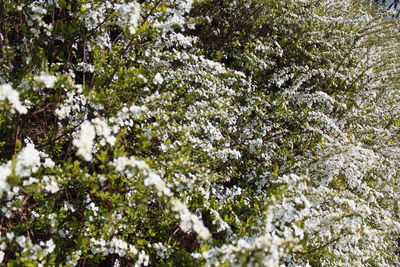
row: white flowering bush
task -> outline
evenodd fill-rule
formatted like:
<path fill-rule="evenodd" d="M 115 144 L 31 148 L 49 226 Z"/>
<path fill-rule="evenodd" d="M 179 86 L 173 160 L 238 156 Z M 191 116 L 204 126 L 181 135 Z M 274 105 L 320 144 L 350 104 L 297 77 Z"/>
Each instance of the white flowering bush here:
<path fill-rule="evenodd" d="M 398 25 L 383 9 L 366 1 L 344 0 L 299 0 L 289 1 L 267 0 L 150 0 L 136 1 L 104 0 L 88 1 L 4 1 L 0 13 L 0 264 L 7 266 L 393 266 L 399 264 L 397 240 L 400 236 L 399 199 L 400 134 L 399 40 Z"/>

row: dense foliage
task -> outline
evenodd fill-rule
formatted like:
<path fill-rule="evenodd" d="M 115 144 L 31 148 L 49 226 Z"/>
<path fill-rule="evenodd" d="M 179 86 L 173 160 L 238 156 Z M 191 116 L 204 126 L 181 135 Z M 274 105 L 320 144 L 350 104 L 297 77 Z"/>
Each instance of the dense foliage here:
<path fill-rule="evenodd" d="M 0 263 L 10 266 L 373 266 L 392 266 L 398 263 L 396 240 L 399 236 L 400 98 L 400 38 L 396 22 L 368 1 L 332 0 L 149 0 L 133 1 L 111 0 L 33 0 L 0 1 Z"/>

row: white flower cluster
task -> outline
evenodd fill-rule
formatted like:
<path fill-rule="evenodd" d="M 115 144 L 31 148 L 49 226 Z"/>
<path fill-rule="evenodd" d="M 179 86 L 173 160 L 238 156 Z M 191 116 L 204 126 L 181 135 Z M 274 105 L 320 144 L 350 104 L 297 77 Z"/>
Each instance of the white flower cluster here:
<path fill-rule="evenodd" d="M 78 265 L 78 261 L 80 260 L 82 253 L 82 251 L 80 250 L 76 250 L 78 251 L 75 251 L 69 255 L 68 255 L 66 259 L 66 263 L 69 265 L 74 266 Z"/>
<path fill-rule="evenodd" d="M 98 254 L 100 253 L 105 255 L 112 254 L 117 254 L 121 257 L 123 257 L 128 254 L 131 256 L 136 256 L 139 252 L 136 248 L 136 247 L 114 236 L 110 241 L 106 241 L 102 239 L 101 240 L 97 240 L 93 238 L 91 240 L 91 250 L 94 254 Z"/>
<path fill-rule="evenodd" d="M 128 158 L 126 157 L 121 157 L 114 159 L 113 165 L 117 171 L 122 172 L 129 179 L 133 179 L 143 175 L 145 176 L 144 183 L 147 186 L 154 186 L 157 190 L 157 191 L 160 196 L 164 196 L 171 197 L 172 193 L 170 189 L 158 174 L 157 174 L 151 170 L 147 163 L 141 160 L 138 160 L 133 157 Z"/>
<path fill-rule="evenodd" d="M 7 177 L 12 173 L 11 166 L 11 162 L 10 162 L 7 164 L 0 165 L 0 196 L 4 193 L 2 192 L 7 192 L 9 189 L 10 188 L 8 183 L 7 182 Z"/>
<path fill-rule="evenodd" d="M 41 261 L 45 262 L 46 257 L 52 253 L 56 247 L 52 238 L 46 241 L 40 241 L 39 244 L 33 244 L 29 237 L 23 235 L 16 237 L 13 232 L 8 232 L 5 237 L 0 235 L 0 240 L 3 241 L 7 240 L 9 242 L 13 241 L 20 247 L 22 252 L 26 255 L 28 255 L 28 259 L 32 261 L 37 261 L 41 262 Z M 3 249 L 4 249 L 3 245 L 0 245 L 0 263 L 2 263 L 4 255 Z"/>
<path fill-rule="evenodd" d="M 35 76 L 34 79 L 35 81 L 39 83 L 43 83 L 44 84 L 46 88 L 53 88 L 55 84 L 56 80 L 57 82 L 57 77 L 53 75 L 51 75 L 45 72 L 41 72 L 39 76 Z"/>
<path fill-rule="evenodd" d="M 159 195 L 171 196 L 172 196 L 172 193 L 169 187 L 167 187 L 166 183 L 163 181 L 159 175 L 153 172 L 149 172 L 147 176 L 144 181 L 144 184 L 147 186 L 154 186 L 157 190 Z"/>
<path fill-rule="evenodd" d="M 118 133 L 111 128 L 109 126 L 105 120 L 100 118 L 96 118 L 91 121 L 91 122 L 94 126 L 95 127 L 96 135 L 102 137 L 101 141 L 100 139 L 100 146 L 105 146 L 107 142 L 109 145 L 114 146 L 116 141 L 116 137 L 112 134 L 114 134 Z"/>
<path fill-rule="evenodd" d="M 213 248 L 202 253 L 196 253 L 192 255 L 196 258 L 201 258 L 206 260 L 206 266 L 217 266 L 229 262 L 231 266 L 241 266 L 245 265 L 250 266 L 266 266 L 277 267 L 281 266 L 282 260 L 287 254 L 288 250 L 295 250 L 299 239 L 292 236 L 282 236 L 275 231 L 273 210 L 270 206 L 266 214 L 265 224 L 262 229 L 264 233 L 251 238 L 242 238 L 236 241 L 232 244 L 226 244 L 218 248 Z M 254 257 L 249 258 L 242 256 L 249 253 L 254 255 Z"/>
<path fill-rule="evenodd" d="M 81 87 L 76 84 L 77 90 L 78 88 L 77 92 L 73 91 L 67 91 L 66 96 L 62 104 L 55 110 L 55 114 L 56 114 L 59 120 L 66 120 L 73 127 L 78 126 L 81 121 L 87 118 L 87 109 L 86 105 L 87 101 L 86 97 L 81 93 Z"/>
<path fill-rule="evenodd" d="M 0 101 L 5 101 L 7 100 L 11 105 L 11 112 L 15 112 L 15 110 L 22 114 L 26 114 L 27 112 L 27 108 L 20 101 L 19 96 L 19 92 L 13 89 L 10 84 L 4 84 L 0 85 Z"/>
<path fill-rule="evenodd" d="M 128 29 L 131 34 L 134 34 L 140 18 L 140 13 L 141 11 L 140 4 L 136 2 L 131 2 L 124 4 L 120 4 L 116 6 L 116 10 L 118 11 L 120 16 L 117 21 L 118 25 L 124 28 Z"/>
<path fill-rule="evenodd" d="M 91 238 L 90 245 L 92 253 L 97 254 L 109 255 L 110 254 L 116 254 L 120 257 L 124 257 L 128 256 L 131 258 L 137 257 L 137 259 L 134 266 L 148 266 L 149 262 L 149 257 L 144 250 L 139 251 L 136 247 L 128 243 L 121 239 L 114 236 L 109 242 L 103 239 L 98 240 L 94 238 Z"/>
<path fill-rule="evenodd" d="M 113 117 L 108 120 L 114 125 L 114 131 L 118 131 L 120 129 L 117 127 L 125 127 L 129 128 L 133 126 L 135 121 L 133 120 L 138 119 L 144 115 L 148 109 L 148 108 L 144 106 L 140 106 L 132 105 L 130 107 L 124 106 L 118 113 L 116 117 Z"/>
<path fill-rule="evenodd" d="M 114 158 L 113 165 L 115 167 L 116 171 L 124 173 L 128 179 L 131 179 L 142 173 L 146 175 L 149 173 L 150 169 L 147 163 L 141 160 L 137 160 L 137 159 L 133 157 L 127 158 L 129 157 L 119 157 L 115 159 Z"/>
<path fill-rule="evenodd" d="M 22 177 L 25 177 L 29 176 L 37 171 L 41 164 L 40 153 L 39 151 L 35 149 L 35 145 L 31 143 L 29 143 L 26 147 L 21 150 L 17 157 L 17 163 L 15 169 L 15 174 Z"/>
<path fill-rule="evenodd" d="M 53 194 L 59 191 L 60 190 L 59 185 L 55 179 L 54 177 L 45 176 L 43 177 L 43 181 L 45 184 L 44 189 L 45 191 Z"/>
<path fill-rule="evenodd" d="M 168 48 L 178 46 L 176 47 L 181 47 L 185 49 L 187 49 L 193 46 L 193 44 L 197 42 L 199 40 L 195 37 L 187 36 L 183 34 L 179 33 L 175 33 L 173 32 L 168 35 L 167 34 L 163 40 L 163 44 Z"/>
<path fill-rule="evenodd" d="M 84 121 L 81 126 L 76 138 L 73 141 L 73 145 L 77 147 L 78 148 L 77 153 L 77 154 L 81 156 L 87 161 L 91 161 L 93 158 L 92 154 L 94 149 L 94 144 L 95 146 L 94 140 L 96 136 L 95 127 L 88 121 Z"/>
<path fill-rule="evenodd" d="M 37 2 L 33 2 L 28 5 L 29 8 L 25 7 L 23 8 L 30 11 L 29 14 L 27 21 L 27 25 L 30 27 L 30 31 L 35 37 L 39 37 L 41 32 L 43 31 L 46 35 L 47 36 L 51 36 L 53 25 L 51 24 L 47 24 L 44 19 L 44 18 L 48 13 L 48 9 L 47 11 L 48 6 L 44 5 L 39 1 L 35 1 Z M 57 3 L 51 3 L 54 1 L 49 1 L 48 4 L 57 6 Z M 22 5 L 21 5 L 17 7 L 18 11 L 23 9 Z M 29 56 L 29 60 L 31 59 Z"/>
<path fill-rule="evenodd" d="M 14 170 L 14 174 L 23 178 L 28 177 L 38 171 L 39 167 L 44 166 L 42 167 L 51 169 L 55 167 L 54 161 L 45 153 L 37 150 L 34 144 L 28 143 L 18 154 L 16 158 L 16 162 L 13 170 L 12 167 L 12 160 L 0 166 L 0 196 L 3 192 L 7 192 L 10 188 L 7 182 L 7 178 Z M 31 177 L 29 180 L 31 185 L 34 182 L 38 182 L 36 178 Z M 52 188 L 56 188 L 57 184 L 52 180 Z M 28 184 L 28 181 L 24 181 L 24 184 Z M 41 160 L 44 159 L 44 162 Z"/>
<path fill-rule="evenodd" d="M 198 234 L 198 235 L 201 239 L 206 240 L 211 238 L 211 234 L 209 230 L 205 227 L 203 223 L 197 215 L 191 213 L 188 209 L 180 200 L 174 199 L 172 201 L 171 199 L 172 209 L 173 211 L 177 212 L 180 219 L 180 226 L 182 230 L 188 232 L 193 231 Z"/>
<path fill-rule="evenodd" d="M 124 107 L 121 112 L 118 113 L 117 117 L 113 117 L 109 119 L 109 123 L 105 119 L 101 118 L 97 118 L 90 120 L 92 121 L 85 120 L 82 124 L 73 143 L 78 149 L 77 154 L 83 157 L 87 161 L 91 161 L 93 158 L 92 154 L 96 149 L 96 144 L 95 140 L 96 136 L 100 138 L 99 145 L 104 146 L 108 143 L 109 145 L 114 146 L 117 138 L 113 135 L 118 133 L 120 127 L 133 126 L 133 122 L 132 117 L 136 118 L 140 117 L 142 113 L 145 108 L 134 106 L 129 107 L 131 108 Z M 111 124 L 112 126 L 108 125 Z"/>
<path fill-rule="evenodd" d="M 40 6 L 36 5 L 32 5 L 31 10 L 32 10 L 31 19 L 35 21 L 41 21 L 43 16 L 46 14 L 47 14 L 47 10 L 44 8 Z"/>
<path fill-rule="evenodd" d="M 230 226 L 227 222 L 223 220 L 218 212 L 218 211 L 212 209 L 211 212 L 213 219 L 212 224 L 217 226 L 217 227 L 216 231 L 219 232 L 227 231 L 228 233 L 232 233 L 232 230 Z"/>
<path fill-rule="evenodd" d="M 172 32 L 173 27 L 184 27 L 186 23 L 184 15 L 190 11 L 192 7 L 193 1 L 194 0 L 171 0 L 170 3 L 171 4 L 171 8 L 167 9 L 166 19 L 164 18 L 160 20 L 155 19 L 157 20 L 154 21 L 154 25 L 164 33 L 171 31 Z M 173 9 L 172 7 L 173 5 L 174 7 Z"/>
<path fill-rule="evenodd" d="M 116 170 L 123 173 L 130 179 L 131 179 L 140 175 L 145 175 L 144 184 L 147 186 L 154 186 L 157 190 L 160 197 L 163 196 L 169 197 L 173 212 L 177 212 L 180 222 L 181 228 L 185 231 L 190 231 L 192 230 L 199 235 L 200 238 L 204 240 L 209 239 L 211 235 L 208 229 L 207 229 L 199 218 L 199 217 L 191 213 L 185 205 L 179 200 L 174 198 L 172 193 L 170 189 L 158 174 L 154 173 L 146 163 L 142 161 L 137 160 L 133 157 L 128 158 L 126 157 L 120 157 L 115 159 L 113 164 Z"/>
<path fill-rule="evenodd" d="M 169 246 L 165 246 L 160 242 L 157 243 L 149 244 L 148 245 L 149 248 L 154 248 L 158 256 L 163 259 L 166 259 L 171 255 L 172 251 L 171 247 Z"/>
<path fill-rule="evenodd" d="M 162 84 L 164 80 L 161 75 L 160 73 L 156 73 L 155 77 L 154 75 L 153 83 L 157 85 L 158 84 Z"/>
<path fill-rule="evenodd" d="M 93 64 L 82 62 L 81 62 L 76 65 L 76 70 L 79 71 L 93 73 L 95 69 L 95 66 L 91 65 Z"/>
<path fill-rule="evenodd" d="M 105 1 L 100 3 L 87 3 L 81 6 L 84 13 L 79 18 L 84 24 L 87 29 L 92 30 L 102 23 L 104 23 L 106 20 L 107 15 L 109 11 L 113 6 L 109 1 Z"/>

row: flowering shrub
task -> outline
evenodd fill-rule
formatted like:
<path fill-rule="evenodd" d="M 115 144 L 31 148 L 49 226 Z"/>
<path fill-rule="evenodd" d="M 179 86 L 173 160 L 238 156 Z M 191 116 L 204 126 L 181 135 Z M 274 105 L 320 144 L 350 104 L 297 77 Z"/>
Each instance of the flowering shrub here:
<path fill-rule="evenodd" d="M 392 266 L 399 263 L 396 243 L 400 230 L 398 213 L 400 152 L 399 35 L 396 23 L 380 10 L 361 1 L 345 0 L 299 0 L 289 1 L 267 0 L 200 0 L 86 1 L 4 1 L 0 10 L 0 202 L 0 263 L 11 266 L 197 266 Z"/>

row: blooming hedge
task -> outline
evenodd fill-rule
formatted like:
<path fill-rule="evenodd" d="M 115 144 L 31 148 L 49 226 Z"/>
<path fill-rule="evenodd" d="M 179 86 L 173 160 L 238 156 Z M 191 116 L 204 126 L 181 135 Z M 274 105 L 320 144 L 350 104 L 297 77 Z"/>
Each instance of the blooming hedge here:
<path fill-rule="evenodd" d="M 352 266 L 391 266 L 399 264 L 396 241 L 399 236 L 400 96 L 399 90 L 400 50 L 397 24 L 381 9 L 364 1 L 346 0 L 235 0 L 149 0 L 133 1 L 111 0 L 42 0 L 30 1 L 1 1 L 0 23 L 0 263 L 9 266 Z"/>

